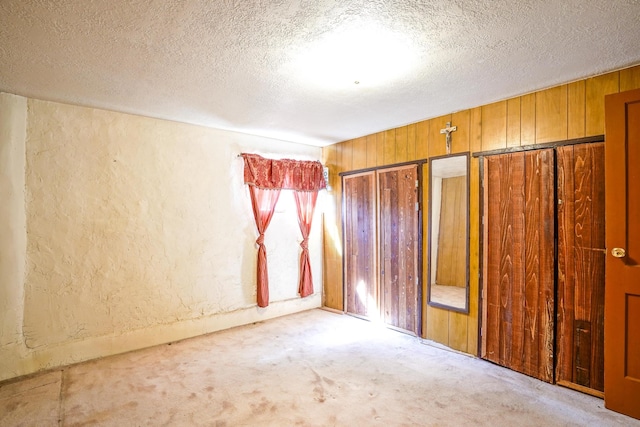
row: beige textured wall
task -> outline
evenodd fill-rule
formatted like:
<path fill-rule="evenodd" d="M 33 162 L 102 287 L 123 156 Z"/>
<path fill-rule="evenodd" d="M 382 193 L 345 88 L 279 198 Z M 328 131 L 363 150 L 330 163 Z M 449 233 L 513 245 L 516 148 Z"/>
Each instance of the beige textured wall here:
<path fill-rule="evenodd" d="M 23 326 L 28 363 L 18 359 L 1 369 L 0 379 L 24 373 L 170 341 L 319 306 L 321 302 L 322 264 L 320 209 L 316 212 L 310 245 L 317 294 L 301 300 L 297 294 L 298 264 L 300 234 L 292 194 L 284 191 L 266 237 L 270 278 L 271 305 L 265 309 L 255 307 L 256 232 L 247 190 L 242 181 L 242 162 L 237 153 L 245 151 L 276 157 L 319 159 L 321 149 L 224 131 L 106 111 L 28 99 L 25 189 L 27 242 Z"/>

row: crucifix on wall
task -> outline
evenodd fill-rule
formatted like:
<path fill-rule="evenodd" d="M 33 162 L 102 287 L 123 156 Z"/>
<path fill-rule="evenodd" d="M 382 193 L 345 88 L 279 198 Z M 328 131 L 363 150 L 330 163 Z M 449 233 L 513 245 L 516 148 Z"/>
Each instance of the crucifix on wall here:
<path fill-rule="evenodd" d="M 450 154 L 451 152 L 451 133 L 457 130 L 457 126 L 451 126 L 451 122 L 447 122 L 445 128 L 440 130 L 441 135 L 442 134 L 446 134 L 446 154 Z"/>

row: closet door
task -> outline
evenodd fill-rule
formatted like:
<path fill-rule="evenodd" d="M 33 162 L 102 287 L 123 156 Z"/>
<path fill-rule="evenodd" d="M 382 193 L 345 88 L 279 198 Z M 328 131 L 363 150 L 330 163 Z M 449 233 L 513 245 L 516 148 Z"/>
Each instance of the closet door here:
<path fill-rule="evenodd" d="M 364 317 L 378 316 L 377 292 L 376 243 L 376 176 L 374 171 L 343 177 L 344 277 L 345 294 L 344 310 L 348 313 Z"/>
<path fill-rule="evenodd" d="M 382 319 L 388 325 L 417 334 L 420 334 L 420 320 L 419 266 L 420 230 L 420 214 L 418 202 L 418 165 L 411 165 L 401 167 L 378 170 L 379 223 L 380 243 L 380 282 Z"/>
<path fill-rule="evenodd" d="M 599 391 L 604 391 L 604 293 L 606 252 L 605 248 L 604 143 L 559 147 L 557 151 L 558 200 L 558 265 L 557 362 L 556 381 L 560 384 L 569 386 L 576 385 Z"/>
<path fill-rule="evenodd" d="M 492 156 L 484 159 L 484 217 L 485 231 L 484 240 L 483 357 L 490 361 L 548 382 L 553 382 L 554 310 L 554 242 L 555 228 L 554 193 L 554 153 L 552 149 L 547 149 Z"/>

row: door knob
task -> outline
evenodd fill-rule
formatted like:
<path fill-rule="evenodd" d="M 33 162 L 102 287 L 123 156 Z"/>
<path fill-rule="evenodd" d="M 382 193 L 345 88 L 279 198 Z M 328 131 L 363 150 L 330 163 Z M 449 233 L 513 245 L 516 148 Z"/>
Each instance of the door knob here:
<path fill-rule="evenodd" d="M 618 258 L 624 258 L 626 254 L 626 253 L 625 249 L 621 248 L 613 248 L 611 251 L 612 256 Z"/>

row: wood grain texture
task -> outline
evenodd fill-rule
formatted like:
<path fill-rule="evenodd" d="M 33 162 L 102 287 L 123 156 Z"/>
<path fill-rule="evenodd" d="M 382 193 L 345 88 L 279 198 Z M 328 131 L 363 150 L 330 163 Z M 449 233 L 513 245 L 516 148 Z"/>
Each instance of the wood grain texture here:
<path fill-rule="evenodd" d="M 520 97 L 507 100 L 507 119 L 506 142 L 506 146 L 509 147 L 520 146 L 521 134 L 521 98 Z"/>
<path fill-rule="evenodd" d="M 536 140 L 536 93 L 521 96 L 521 140 L 520 142 L 521 146 L 535 144 Z"/>
<path fill-rule="evenodd" d="M 553 191 L 553 150 L 539 150 L 493 156 L 486 160 L 486 179 L 485 186 L 486 198 L 485 213 L 486 269 L 483 276 L 486 288 L 486 338 L 485 357 L 489 360 L 515 370 L 549 382 L 553 381 L 553 327 L 554 288 L 553 263 L 554 240 Z"/>
<path fill-rule="evenodd" d="M 344 224 L 343 233 L 344 237 L 345 297 L 345 312 L 369 318 L 377 313 L 377 298 L 376 232 L 376 209 L 375 172 L 366 172 L 361 174 L 351 175 L 343 177 L 344 195 L 344 208 L 343 212 Z"/>
<path fill-rule="evenodd" d="M 376 140 L 376 166 L 382 166 L 386 164 L 385 161 L 386 132 L 379 132 L 375 134 Z"/>
<path fill-rule="evenodd" d="M 346 141 L 339 146 L 337 151 L 340 170 L 345 170 L 349 171 L 354 169 L 353 166 L 353 140 L 348 140 L 350 141 Z"/>
<path fill-rule="evenodd" d="M 581 80 L 567 85 L 567 135 L 568 139 L 582 138 L 585 137 L 586 127 L 586 88 L 585 81 Z"/>
<path fill-rule="evenodd" d="M 396 147 L 395 162 L 398 163 L 405 162 L 409 160 L 408 153 L 408 126 L 404 126 L 395 129 L 395 143 Z"/>
<path fill-rule="evenodd" d="M 507 109 L 507 101 L 502 101 L 487 105 L 482 107 L 482 151 L 485 151 L 506 148 Z"/>
<path fill-rule="evenodd" d="M 428 248 L 429 243 L 427 238 L 422 238 L 422 274 L 421 278 L 422 288 L 422 295 L 428 295 L 427 290 L 428 278 L 426 277 L 429 265 L 429 257 L 430 253 Z M 428 180 L 429 174 L 429 163 L 427 162 L 422 165 L 422 196 L 423 194 L 422 206 L 428 206 L 429 190 Z M 422 300 L 421 307 L 422 311 L 422 322 L 421 324 L 422 338 L 428 338 L 428 333 L 427 329 L 429 322 L 429 315 L 427 302 L 428 298 L 424 297 Z M 428 220 L 429 215 L 423 213 L 422 218 L 422 230 L 428 230 L 429 225 Z"/>
<path fill-rule="evenodd" d="M 604 221 L 604 144 L 583 144 L 578 146 L 558 147 L 558 198 L 563 202 L 558 205 L 558 333 L 557 339 L 558 357 L 556 380 L 569 382 L 604 392 L 604 266 L 605 262 Z"/>
<path fill-rule="evenodd" d="M 366 167 L 369 168 L 377 166 L 377 141 L 376 134 L 366 136 Z"/>
<path fill-rule="evenodd" d="M 428 158 L 429 154 L 428 138 L 429 136 L 429 121 L 426 120 L 416 123 L 416 157 L 419 159 L 424 159 Z"/>
<path fill-rule="evenodd" d="M 333 189 L 331 193 L 328 193 L 335 203 L 330 203 L 323 216 L 323 304 L 330 308 L 338 310 L 343 310 L 342 286 L 342 259 L 338 249 L 342 247 L 342 241 L 335 241 L 335 239 L 340 237 L 341 224 L 340 223 L 341 214 L 340 209 L 340 204 L 334 201 L 340 200 L 339 193 L 341 186 L 341 181 L 336 171 L 339 170 L 337 160 L 337 149 L 338 145 L 323 147 L 322 152 L 323 164 L 329 167 L 331 171 L 329 184 Z"/>
<path fill-rule="evenodd" d="M 482 151 L 482 107 L 477 107 L 470 110 L 470 120 L 469 141 L 470 151 L 473 152 Z"/>
<path fill-rule="evenodd" d="M 536 92 L 536 142 L 537 144 L 563 140 L 567 139 L 567 85 L 562 85 L 541 91 Z"/>
<path fill-rule="evenodd" d="M 587 79 L 585 83 L 586 87 L 586 136 L 600 135 L 604 134 L 604 101 L 605 95 L 619 92 L 619 71 Z"/>
<path fill-rule="evenodd" d="M 480 244 L 479 240 L 480 226 L 480 159 L 471 157 L 470 166 L 469 223 L 469 311 L 467 318 L 467 353 L 478 355 L 479 306 L 479 256 Z"/>
<path fill-rule="evenodd" d="M 419 328 L 420 301 L 418 301 L 419 269 L 418 261 L 420 226 L 418 212 L 415 208 L 417 200 L 417 191 L 416 182 L 418 178 L 417 164 L 382 170 L 377 171 L 379 205 L 380 261 L 382 268 L 380 272 L 380 290 L 382 297 L 382 306 L 383 320 L 389 325 L 418 334 Z"/>
<path fill-rule="evenodd" d="M 412 124 L 407 126 L 407 156 L 406 154 L 407 161 L 413 161 L 419 159 L 416 154 L 416 142 L 417 124 Z"/>
<path fill-rule="evenodd" d="M 466 271 L 467 261 L 466 257 L 467 239 L 467 217 L 468 211 L 466 202 L 467 194 L 467 176 L 442 178 L 441 204 L 439 232 L 437 236 L 431 236 L 438 241 L 438 254 L 436 270 L 436 284 L 447 286 L 466 287 Z"/>
<path fill-rule="evenodd" d="M 450 326 L 449 321 L 451 312 L 443 309 L 431 306 L 427 306 L 426 311 L 427 315 L 426 330 L 426 338 L 441 344 L 448 346 L 450 345 L 449 336 L 449 328 Z"/>
<path fill-rule="evenodd" d="M 384 131 L 383 160 L 383 165 L 388 165 L 396 163 L 396 146 L 395 141 L 396 129 L 392 129 L 390 130 Z"/>
<path fill-rule="evenodd" d="M 640 65 L 633 67 L 622 70 L 619 72 L 620 80 L 620 92 L 630 91 L 631 90 L 640 88 Z"/>
<path fill-rule="evenodd" d="M 353 170 L 363 169 L 366 168 L 367 162 L 366 151 L 367 153 L 367 142 L 366 137 L 360 137 L 352 140 L 352 166 Z"/>

